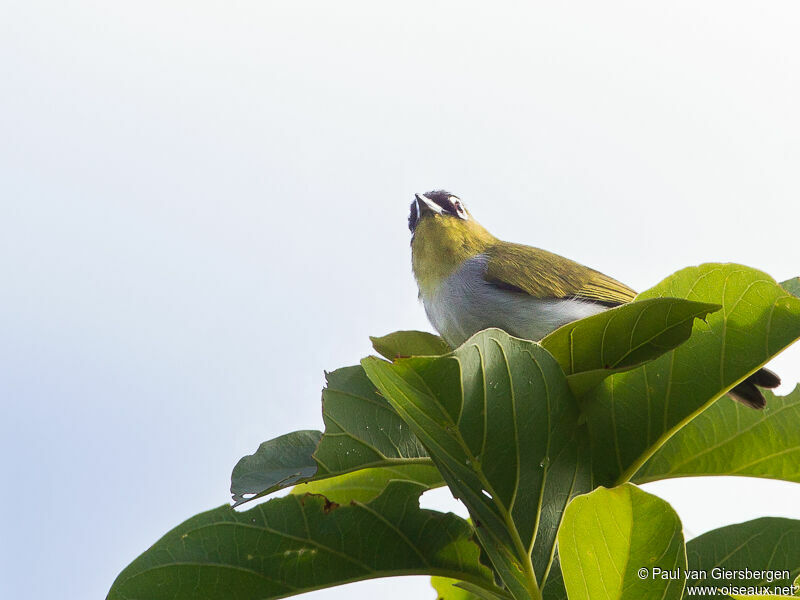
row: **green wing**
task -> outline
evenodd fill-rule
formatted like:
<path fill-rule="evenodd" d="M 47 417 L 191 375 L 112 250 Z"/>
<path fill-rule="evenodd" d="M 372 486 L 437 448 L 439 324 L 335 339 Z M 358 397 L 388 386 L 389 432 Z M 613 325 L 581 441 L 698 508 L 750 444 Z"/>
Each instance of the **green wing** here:
<path fill-rule="evenodd" d="M 486 252 L 489 259 L 485 279 L 491 283 L 503 288 L 526 293 L 537 298 L 577 298 L 613 306 L 632 301 L 637 294 L 633 290 L 621 283 L 601 273 L 558 255 L 542 250 L 519 244 L 504 244 L 491 246 Z"/>

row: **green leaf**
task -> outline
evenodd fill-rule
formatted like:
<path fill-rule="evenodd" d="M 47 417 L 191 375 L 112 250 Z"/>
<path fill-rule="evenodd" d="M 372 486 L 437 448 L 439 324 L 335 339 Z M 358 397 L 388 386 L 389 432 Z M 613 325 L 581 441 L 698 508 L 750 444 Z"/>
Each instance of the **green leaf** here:
<path fill-rule="evenodd" d="M 623 482 L 629 480 L 654 453 L 676 432 L 724 393 L 762 366 L 771 358 L 800 337 L 800 300 L 789 294 L 767 275 L 751 268 L 730 264 L 708 264 L 679 271 L 638 298 L 675 297 L 722 305 L 722 310 L 709 316 L 707 325 L 700 326 L 689 340 L 674 350 L 632 371 L 613 375 L 583 396 L 582 403 L 591 435 L 595 474 L 600 483 Z"/>
<path fill-rule="evenodd" d="M 390 481 L 406 481 L 418 483 L 428 489 L 439 487 L 443 485 L 441 476 L 434 466 L 426 465 L 417 465 L 411 464 L 392 467 L 372 468 L 364 469 L 334 477 L 299 484 L 292 489 L 291 494 L 303 495 L 307 493 L 323 495 L 332 501 L 341 504 L 355 500 L 359 502 L 368 502 L 379 495 L 386 487 Z"/>
<path fill-rule="evenodd" d="M 458 581 L 449 578 L 439 577 L 431 577 L 431 584 L 437 595 L 437 600 L 480 600 L 480 597 L 460 587 L 457 587 Z"/>
<path fill-rule="evenodd" d="M 347 505 L 338 505 L 319 495 L 292 495 L 275 499 L 244 512 L 238 512 L 224 506 L 193 517 L 171 531 L 140 556 L 119 575 L 108 596 L 109 600 L 168 598 L 172 600 L 257 600 L 268 600 L 365 579 L 397 575 L 429 574 L 455 578 L 495 592 L 492 571 L 479 562 L 480 547 L 473 540 L 474 531 L 469 523 L 454 515 L 419 509 L 418 498 L 424 487 L 413 483 L 396 481 L 390 483 L 380 496 L 368 503 L 353 502 Z"/>
<path fill-rule="evenodd" d="M 687 542 L 688 569 L 705 573 L 705 579 L 694 581 L 690 585 L 707 585 L 722 589 L 726 586 L 745 586 L 789 587 L 800 572 L 800 520 L 768 517 L 713 530 Z M 721 597 L 720 594 L 696 594 L 697 598 Z M 737 572 L 735 578 L 723 571 L 714 573 L 714 568 Z"/>
<path fill-rule="evenodd" d="M 800 482 L 800 386 L 786 396 L 777 396 L 765 390 L 766 408 L 758 412 L 728 398 L 723 398 L 713 404 L 676 433 L 654 454 L 636 474 L 632 480 L 641 483 L 676 477 L 714 475 L 743 475 Z"/>
<path fill-rule="evenodd" d="M 401 359 L 392 364 L 373 357 L 361 361 L 367 374 L 428 450 L 451 490 L 468 508 L 481 541 L 510 591 L 519 599 L 538 593 L 537 582 L 544 582 L 553 560 L 555 537 L 562 512 L 570 497 L 589 488 L 588 456 L 582 453 L 586 432 L 578 425 L 579 411 L 560 365 L 539 344 L 514 338 L 495 328 L 476 334 L 461 347 L 447 356 Z"/>
<path fill-rule="evenodd" d="M 331 477 L 365 468 L 406 466 L 414 465 L 426 467 L 429 471 L 424 480 L 432 481 L 436 471 L 426 451 L 406 425 L 380 395 L 359 366 L 340 369 L 327 374 L 327 384 L 323 392 L 323 420 L 326 427 L 324 435 L 316 431 L 302 431 L 284 435 L 261 444 L 256 453 L 242 458 L 234 468 L 231 480 L 231 491 L 236 505 L 298 483 Z"/>
<path fill-rule="evenodd" d="M 436 356 L 449 353 L 451 349 L 447 343 L 439 336 L 427 332 L 417 331 L 399 331 L 380 337 L 370 337 L 374 350 L 389 360 L 414 356 Z"/>
<path fill-rule="evenodd" d="M 619 487 L 608 489 L 601 487 L 588 494 L 575 498 L 567 508 L 558 536 L 559 553 L 562 573 L 570 600 L 677 600 L 681 598 L 684 584 L 683 571 L 686 567 L 686 556 L 680 520 L 668 503 L 628 483 Z M 676 573 L 676 579 L 662 579 L 660 575 L 664 573 Z"/>
<path fill-rule="evenodd" d="M 465 582 L 461 582 L 453 579 L 435 576 L 431 578 L 431 584 L 437 594 L 437 600 L 504 600 L 510 598 L 507 593 L 498 589 L 494 593 Z"/>
<path fill-rule="evenodd" d="M 542 346 L 550 352 L 564 369 L 573 392 L 580 396 L 612 374 L 632 369 L 659 356 L 683 343 L 690 337 L 695 319 L 703 319 L 710 313 L 720 309 L 720 305 L 675 298 L 652 298 L 633 302 L 563 326 L 547 336 L 541 342 Z"/>
<path fill-rule="evenodd" d="M 785 290 L 789 292 L 796 297 L 800 297 L 800 277 L 796 277 L 785 281 L 780 284 Z"/>
<path fill-rule="evenodd" d="M 316 474 L 318 467 L 312 456 L 322 436 L 321 432 L 313 430 L 302 430 L 283 435 L 261 444 L 255 454 L 242 458 L 235 467 L 232 476 L 231 492 L 237 505 L 242 503 L 263 492 L 266 493 L 293 485 L 299 481 L 309 480 Z"/>
<path fill-rule="evenodd" d="M 543 600 L 567 600 L 567 594 L 560 565 L 560 561 L 557 553 L 554 561 L 542 592 Z"/>

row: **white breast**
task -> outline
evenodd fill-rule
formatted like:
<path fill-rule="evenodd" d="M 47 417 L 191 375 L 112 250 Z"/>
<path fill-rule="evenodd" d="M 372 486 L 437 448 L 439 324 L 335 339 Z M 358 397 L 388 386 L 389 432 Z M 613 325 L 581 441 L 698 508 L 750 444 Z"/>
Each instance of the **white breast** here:
<path fill-rule="evenodd" d="M 573 299 L 538 299 L 526 294 L 501 289 L 485 281 L 484 277 L 489 259 L 483 254 L 467 261 L 440 286 L 436 293 L 422 298 L 427 315 L 434 327 L 453 348 L 460 345 L 478 331 L 492 327 L 500 328 L 514 336 L 537 341 L 566 323 L 605 311 L 606 307 L 595 303 Z"/>

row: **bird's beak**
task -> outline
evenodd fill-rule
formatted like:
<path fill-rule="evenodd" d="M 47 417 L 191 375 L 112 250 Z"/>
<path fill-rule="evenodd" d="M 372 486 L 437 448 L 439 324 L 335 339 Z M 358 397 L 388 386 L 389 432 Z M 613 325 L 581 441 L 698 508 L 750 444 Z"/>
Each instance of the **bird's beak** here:
<path fill-rule="evenodd" d="M 441 207 L 436 203 L 427 198 L 424 194 L 415 194 L 417 211 L 418 218 L 420 219 L 425 212 L 431 212 L 437 214 L 442 214 L 443 211 Z"/>

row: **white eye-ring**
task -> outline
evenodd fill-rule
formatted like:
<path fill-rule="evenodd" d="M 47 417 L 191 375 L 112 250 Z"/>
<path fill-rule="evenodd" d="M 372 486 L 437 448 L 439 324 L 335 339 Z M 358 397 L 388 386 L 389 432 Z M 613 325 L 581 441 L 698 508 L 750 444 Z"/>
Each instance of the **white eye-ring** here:
<path fill-rule="evenodd" d="M 460 199 L 454 196 L 452 196 L 449 198 L 455 210 L 457 215 L 463 219 L 467 219 L 466 211 L 460 201 Z"/>

